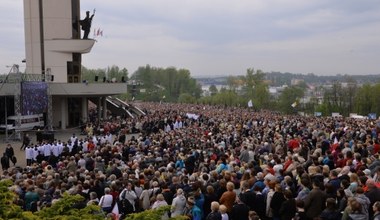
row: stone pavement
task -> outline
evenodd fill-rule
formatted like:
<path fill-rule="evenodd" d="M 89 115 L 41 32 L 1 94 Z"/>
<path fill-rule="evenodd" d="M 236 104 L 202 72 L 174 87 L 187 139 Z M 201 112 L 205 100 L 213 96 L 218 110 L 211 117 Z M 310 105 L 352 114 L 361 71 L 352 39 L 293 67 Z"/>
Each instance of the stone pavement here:
<path fill-rule="evenodd" d="M 25 151 L 21 151 L 20 148 L 22 144 L 22 140 L 14 140 L 9 134 L 8 142 L 5 141 L 6 137 L 4 133 L 0 134 L 0 157 L 2 156 L 5 151 L 6 147 L 8 143 L 11 144 L 14 150 L 17 161 L 16 166 L 24 167 L 26 166 Z M 74 132 L 78 138 L 85 138 L 86 136 L 80 134 L 80 129 L 78 128 L 74 128 L 72 129 L 58 130 L 54 131 L 54 138 L 63 142 L 67 142 L 67 140 L 71 137 Z M 28 131 L 29 136 L 31 139 L 32 143 L 36 144 L 36 131 Z M 2 174 L 2 170 L 0 166 L 0 174 Z M 11 163 L 11 168 L 13 167 L 13 163 Z"/>

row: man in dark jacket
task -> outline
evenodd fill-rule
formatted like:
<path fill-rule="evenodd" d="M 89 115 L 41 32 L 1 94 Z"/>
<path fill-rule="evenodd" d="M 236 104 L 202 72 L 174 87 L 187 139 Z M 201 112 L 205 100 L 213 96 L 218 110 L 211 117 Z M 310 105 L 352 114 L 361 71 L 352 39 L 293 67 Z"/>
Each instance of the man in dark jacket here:
<path fill-rule="evenodd" d="M 238 195 L 236 198 L 236 203 L 233 205 L 231 213 L 231 219 L 233 220 L 237 220 L 248 219 L 249 213 L 249 207 L 241 201 L 241 200 Z"/>
<path fill-rule="evenodd" d="M 249 184 L 246 180 L 243 184 L 242 189 L 242 191 L 240 195 L 239 196 L 242 202 L 248 206 L 251 211 L 255 210 L 254 209 L 255 197 L 256 197 L 254 192 L 251 191 L 249 187 Z"/>
<path fill-rule="evenodd" d="M 12 146 L 10 145 L 12 144 L 7 144 L 7 146 L 5 152 L 9 159 L 11 159 L 14 155 L 14 150 Z"/>
<path fill-rule="evenodd" d="M 20 146 L 20 150 L 25 150 L 27 146 L 29 146 L 31 140 L 30 139 L 29 135 L 26 133 L 25 133 L 23 137 L 23 142 L 21 148 Z"/>
<path fill-rule="evenodd" d="M 331 183 L 334 188 L 334 191 L 336 195 L 336 191 L 340 188 L 341 181 L 338 177 L 338 173 L 334 170 L 333 170 L 331 171 L 330 172 L 330 178 L 329 183 Z"/>
<path fill-rule="evenodd" d="M 293 193 L 289 190 L 285 190 L 284 192 L 284 196 L 286 200 L 282 204 L 279 213 L 281 217 L 281 220 L 292 220 L 296 214 L 297 209 L 296 205 L 296 201 L 293 197 Z"/>
<path fill-rule="evenodd" d="M 313 182 L 313 188 L 310 192 L 305 199 L 305 206 L 306 214 L 309 219 L 313 219 L 317 217 L 321 214 L 325 207 L 326 196 L 325 192 L 320 189 L 320 182 L 318 179 L 314 179 Z"/>
<path fill-rule="evenodd" d="M 5 152 L 4 152 L 2 157 L 1 158 L 1 163 L 3 171 L 7 170 L 10 166 L 9 163 L 9 158 Z"/>

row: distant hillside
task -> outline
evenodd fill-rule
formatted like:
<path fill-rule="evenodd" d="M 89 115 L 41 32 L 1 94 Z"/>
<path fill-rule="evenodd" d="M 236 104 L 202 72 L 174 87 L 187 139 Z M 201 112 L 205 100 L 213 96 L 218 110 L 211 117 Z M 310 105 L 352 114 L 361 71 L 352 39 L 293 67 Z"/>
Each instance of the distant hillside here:
<path fill-rule="evenodd" d="M 290 85 L 292 80 L 303 80 L 309 84 L 329 84 L 336 81 L 343 82 L 355 82 L 359 84 L 372 83 L 380 83 L 380 75 L 344 75 L 340 74 L 331 76 L 320 76 L 313 74 L 299 74 L 287 73 L 275 72 L 271 72 L 266 74 L 266 79 L 272 82 L 270 86 L 275 86 Z M 220 76 L 216 77 L 196 77 L 196 79 L 200 84 L 205 85 L 226 85 L 226 80 L 229 76 Z"/>

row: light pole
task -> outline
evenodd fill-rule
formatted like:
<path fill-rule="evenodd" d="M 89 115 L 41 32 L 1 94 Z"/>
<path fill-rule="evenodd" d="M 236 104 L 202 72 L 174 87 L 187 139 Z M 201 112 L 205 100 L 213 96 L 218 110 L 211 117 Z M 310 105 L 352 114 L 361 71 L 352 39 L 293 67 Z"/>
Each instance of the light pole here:
<path fill-rule="evenodd" d="M 5 95 L 4 97 L 4 101 L 5 117 L 5 141 L 7 144 L 8 140 L 8 131 L 7 116 L 8 118 L 7 113 L 7 100 L 6 102 L 7 97 Z"/>

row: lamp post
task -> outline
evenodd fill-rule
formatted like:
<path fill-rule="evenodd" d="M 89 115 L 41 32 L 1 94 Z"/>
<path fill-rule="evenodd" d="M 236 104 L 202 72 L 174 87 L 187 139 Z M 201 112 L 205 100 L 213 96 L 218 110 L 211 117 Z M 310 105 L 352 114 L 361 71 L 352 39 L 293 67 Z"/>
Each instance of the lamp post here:
<path fill-rule="evenodd" d="M 5 141 L 7 144 L 8 140 L 8 131 L 7 116 L 8 118 L 7 113 L 7 100 L 6 102 L 7 97 L 5 95 L 4 97 L 4 101 L 5 117 Z"/>

